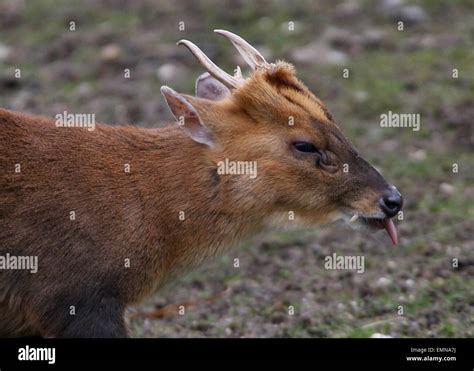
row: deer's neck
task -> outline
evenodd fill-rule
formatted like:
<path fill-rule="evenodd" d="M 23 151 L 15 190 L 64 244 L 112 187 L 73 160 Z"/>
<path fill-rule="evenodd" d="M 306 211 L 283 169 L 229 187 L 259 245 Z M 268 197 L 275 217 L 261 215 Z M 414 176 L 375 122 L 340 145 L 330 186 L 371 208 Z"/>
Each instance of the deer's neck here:
<path fill-rule="evenodd" d="M 217 256 L 229 247 L 259 231 L 261 223 L 261 211 L 250 202 L 238 203 L 228 191 L 228 185 L 216 171 L 216 165 L 206 158 L 204 145 L 193 142 L 177 127 L 167 127 L 153 132 L 153 140 L 147 137 L 146 142 L 150 144 L 150 149 L 141 151 L 141 156 L 136 165 L 136 179 L 137 205 L 146 224 L 135 225 L 135 229 L 146 230 L 149 243 L 146 249 L 155 253 L 154 267 L 160 275 L 159 284 L 180 274 L 184 271 L 188 271 Z"/>

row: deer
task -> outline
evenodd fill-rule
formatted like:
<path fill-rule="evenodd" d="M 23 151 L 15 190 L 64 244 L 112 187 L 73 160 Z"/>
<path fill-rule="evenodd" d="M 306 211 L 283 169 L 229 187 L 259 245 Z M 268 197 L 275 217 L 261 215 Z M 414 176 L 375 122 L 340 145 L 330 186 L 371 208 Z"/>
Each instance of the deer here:
<path fill-rule="evenodd" d="M 201 49 L 188 40 L 178 41 L 190 51 L 206 71 L 196 79 L 195 95 L 182 94 L 165 85 L 160 90 L 176 122 L 159 128 L 146 128 L 130 125 L 97 124 L 93 131 L 83 127 L 59 127 L 54 119 L 0 108 L 0 193 L 0 337 L 21 337 L 25 336 L 89 338 L 129 337 L 126 311 L 158 292 L 160 288 L 228 251 L 232 247 L 266 229 L 291 224 L 311 226 L 346 220 L 374 231 L 385 229 L 395 246 L 399 240 L 393 218 L 402 209 L 403 199 L 399 191 L 362 157 L 344 134 L 325 105 L 297 78 L 294 66 L 285 61 L 267 62 L 260 52 L 238 35 L 224 30 L 214 30 L 233 44 L 251 71 L 245 78 L 239 66 L 231 75 L 212 62 Z M 256 175 L 218 171 L 218 164 L 224 160 L 256 163 Z M 37 257 L 37 273 L 19 269 L 6 269 L 5 261 L 17 257 Z M 295 216 L 289 222 L 289 212 Z"/>

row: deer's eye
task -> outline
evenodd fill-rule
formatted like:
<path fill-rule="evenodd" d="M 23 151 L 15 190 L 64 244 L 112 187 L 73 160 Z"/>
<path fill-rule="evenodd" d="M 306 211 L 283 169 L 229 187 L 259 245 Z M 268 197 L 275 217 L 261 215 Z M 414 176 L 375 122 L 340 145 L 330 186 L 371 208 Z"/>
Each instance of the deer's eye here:
<path fill-rule="evenodd" d="M 318 150 L 312 143 L 306 142 L 297 142 L 293 143 L 294 148 L 299 152 L 308 153 L 314 153 L 318 152 Z"/>

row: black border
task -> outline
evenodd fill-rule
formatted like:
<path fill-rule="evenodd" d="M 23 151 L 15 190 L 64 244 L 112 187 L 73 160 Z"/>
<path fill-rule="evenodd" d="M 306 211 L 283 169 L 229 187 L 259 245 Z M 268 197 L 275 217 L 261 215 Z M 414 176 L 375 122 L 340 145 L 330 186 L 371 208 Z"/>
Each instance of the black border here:
<path fill-rule="evenodd" d="M 368 362 L 378 365 L 379 369 L 383 366 L 395 366 L 412 369 L 474 369 L 474 339 L 415 339 L 303 339 L 205 339 L 57 339 L 22 338 L 18 339 L 0 339 L 0 371 L 23 369 L 60 369 L 64 367 L 79 366 L 86 367 L 112 365 L 156 365 L 159 369 L 160 362 L 178 364 L 183 362 L 214 361 L 263 361 L 267 364 L 284 361 L 300 362 L 311 361 L 315 364 L 335 365 L 342 363 L 354 365 L 364 365 Z M 43 361 L 18 361 L 18 349 L 27 345 L 34 347 L 55 347 L 56 361 L 54 365 L 49 365 Z M 428 362 L 407 362 L 406 356 L 420 356 L 420 354 L 411 352 L 411 348 L 456 348 L 456 353 L 436 351 L 421 356 L 456 356 L 456 361 Z M 222 365 L 229 366 L 229 362 Z"/>

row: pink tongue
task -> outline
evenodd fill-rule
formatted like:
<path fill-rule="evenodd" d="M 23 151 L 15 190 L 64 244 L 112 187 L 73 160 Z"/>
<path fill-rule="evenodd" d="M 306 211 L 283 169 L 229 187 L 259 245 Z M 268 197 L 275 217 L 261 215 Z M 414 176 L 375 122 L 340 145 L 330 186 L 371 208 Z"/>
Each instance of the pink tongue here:
<path fill-rule="evenodd" d="M 385 219 L 383 219 L 383 224 L 387 232 L 391 239 L 394 246 L 395 246 L 398 244 L 398 240 L 396 228 L 392 220 L 387 218 Z"/>

